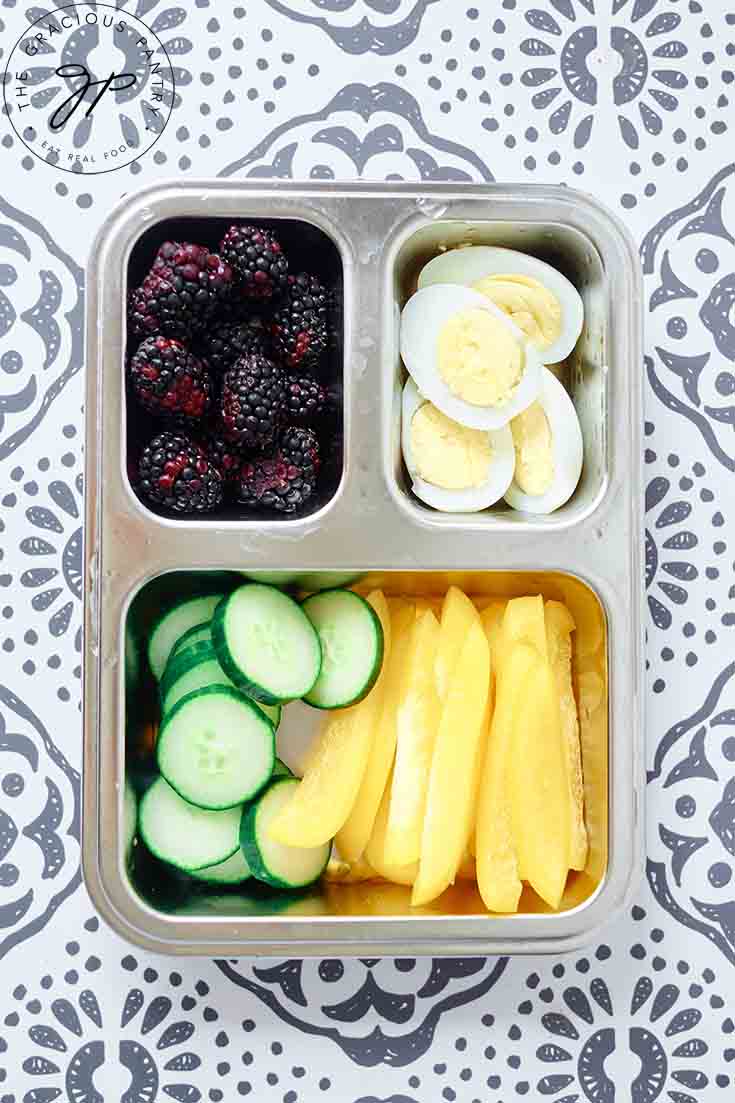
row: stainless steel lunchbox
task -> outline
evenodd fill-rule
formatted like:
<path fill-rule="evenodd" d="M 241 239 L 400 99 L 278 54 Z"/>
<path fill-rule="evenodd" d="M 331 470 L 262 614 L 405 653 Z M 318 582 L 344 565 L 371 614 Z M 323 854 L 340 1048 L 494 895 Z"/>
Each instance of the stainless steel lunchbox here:
<path fill-rule="evenodd" d="M 625 902 L 642 864 L 641 685 L 641 283 L 635 247 L 620 223 L 593 198 L 565 187 L 510 185 L 239 182 L 215 180 L 157 185 L 125 198 L 101 228 L 88 266 L 86 500 L 86 630 L 83 860 L 86 885 L 100 913 L 122 936 L 153 951 L 213 955 L 454 955 L 569 951 L 585 941 Z M 573 879 L 561 912 L 528 908 L 513 916 L 487 915 L 473 888 L 459 883 L 429 909 L 411 912 L 406 890 L 378 884 L 325 885 L 295 906 L 273 911 L 252 897 L 226 895 L 164 900 L 130 873 L 122 846 L 124 762 L 145 735 L 147 705 L 126 694 L 126 622 L 132 603 L 190 584 L 202 571 L 338 572 L 363 577 L 363 587 L 379 581 L 389 593 L 437 594 L 457 580 L 480 600 L 498 593 L 539 592 L 568 601 L 577 622 L 577 684 L 590 789 L 586 814 L 593 844 L 589 870 Z M 265 219 L 295 225 L 327 242 L 342 285 L 343 466 L 312 513 L 297 520 L 228 517 L 215 520 L 172 520 L 152 514 L 135 496 L 126 471 L 124 356 L 126 287 L 141 237 L 156 227 L 162 240 L 173 226 L 200 226 L 203 220 Z M 496 508 L 481 514 L 439 514 L 413 498 L 400 451 L 400 390 L 404 377 L 398 350 L 398 312 L 413 288 L 420 265 L 441 248 L 465 242 L 511 246 L 535 254 L 559 267 L 579 289 L 585 304 L 585 327 L 574 354 L 558 368 L 575 401 L 583 430 L 585 454 L 582 480 L 570 502 L 549 517 L 534 517 Z"/>

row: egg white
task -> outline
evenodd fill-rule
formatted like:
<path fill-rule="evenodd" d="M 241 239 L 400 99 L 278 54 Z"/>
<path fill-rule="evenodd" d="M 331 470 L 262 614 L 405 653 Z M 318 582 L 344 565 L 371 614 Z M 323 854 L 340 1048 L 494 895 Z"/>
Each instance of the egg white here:
<path fill-rule="evenodd" d="M 572 496 L 580 479 L 583 462 L 583 440 L 579 420 L 573 402 L 563 385 L 549 369 L 544 367 L 542 371 L 541 389 L 537 398 L 546 415 L 551 433 L 554 472 L 552 484 L 543 495 L 528 495 L 519 488 L 514 478 L 504 495 L 505 501 L 515 510 L 536 514 L 548 514 L 559 508 Z"/>
<path fill-rule="evenodd" d="M 554 295 L 560 303 L 562 312 L 562 330 L 557 340 L 544 349 L 536 350 L 543 364 L 557 363 L 567 357 L 576 345 L 583 327 L 584 311 L 582 299 L 574 285 L 554 267 L 532 255 L 508 248 L 489 246 L 470 246 L 462 248 L 451 249 L 435 257 L 425 265 L 418 277 L 418 289 L 437 284 L 457 284 L 471 286 L 485 277 L 495 275 L 519 275 L 536 279 Z"/>
<path fill-rule="evenodd" d="M 455 284 L 434 284 L 416 292 L 403 308 L 400 325 L 400 344 L 402 360 L 421 393 L 450 418 L 468 427 L 489 430 L 499 429 L 531 404 L 539 390 L 542 364 L 537 352 L 510 318 L 484 295 L 468 287 Z M 522 349 L 523 373 L 510 399 L 501 406 L 480 406 L 467 402 L 453 394 L 440 375 L 438 360 L 439 335 L 444 325 L 453 315 L 470 309 L 481 309 L 496 316 L 509 331 Z"/>
<path fill-rule="evenodd" d="M 411 446 L 411 422 L 415 412 L 428 400 L 419 392 L 413 379 L 408 379 L 404 387 L 402 398 L 402 450 L 405 464 L 412 479 L 412 488 L 415 495 L 427 504 L 442 512 L 476 512 L 487 508 L 502 499 L 510 484 L 513 474 L 515 458 L 512 436 L 508 425 L 488 433 L 492 453 L 488 477 L 482 485 L 461 490 L 441 488 L 423 480 L 418 473 L 418 465 Z"/>

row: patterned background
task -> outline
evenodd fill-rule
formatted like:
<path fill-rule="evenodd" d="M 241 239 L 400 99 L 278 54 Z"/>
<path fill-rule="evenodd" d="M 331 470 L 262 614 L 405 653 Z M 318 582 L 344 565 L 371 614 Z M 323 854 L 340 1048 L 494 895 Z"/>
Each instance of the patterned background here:
<path fill-rule="evenodd" d="M 735 1026 L 723 997 L 735 983 L 735 698 L 732 480 L 735 464 L 735 165 L 730 163 L 735 6 L 730 0 L 475 0 L 244 0 L 242 5 L 210 0 L 119 0 L 118 6 L 143 18 L 167 47 L 178 83 L 171 121 L 151 153 L 119 172 L 92 177 L 63 174 L 35 160 L 1 119 L 0 249 L 0 1103 L 218 1101 L 247 1097 L 282 1103 L 335 1099 L 345 1103 L 508 1102 L 515 1099 L 704 1103 L 733 1097 Z M 583 954 L 554 958 L 324 961 L 175 961 L 135 953 L 98 923 L 79 880 L 79 839 L 83 267 L 92 235 L 115 199 L 144 180 L 215 172 L 225 176 L 565 182 L 594 192 L 622 215 L 641 244 L 647 314 L 645 372 L 648 862 L 635 905 Z M 0 0 L 0 44 L 11 42 L 43 9 Z"/>

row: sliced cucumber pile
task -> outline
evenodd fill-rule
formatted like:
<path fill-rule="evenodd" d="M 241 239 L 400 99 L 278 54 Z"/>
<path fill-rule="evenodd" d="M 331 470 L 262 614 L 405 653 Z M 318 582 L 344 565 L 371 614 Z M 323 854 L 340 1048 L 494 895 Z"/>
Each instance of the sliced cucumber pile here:
<path fill-rule="evenodd" d="M 183 600 L 161 616 L 152 631 L 148 645 L 148 659 L 151 670 L 156 679 L 160 680 L 174 646 L 188 630 L 209 620 L 222 597 L 222 593 L 217 593 Z"/>
<path fill-rule="evenodd" d="M 229 687 L 212 685 L 184 696 L 165 718 L 156 743 L 157 764 L 162 775 L 180 796 L 191 803 L 206 809 L 225 809 L 250 799 L 260 791 L 272 775 L 275 757 L 274 729 L 265 714 L 244 695 Z"/>
<path fill-rule="evenodd" d="M 128 853 L 133 833 L 155 857 L 189 875 L 203 890 L 237 886 L 251 876 L 279 889 L 299 889 L 318 879 L 326 865 L 331 845 L 314 848 L 288 848 L 269 839 L 267 827 L 299 781 L 276 754 L 275 733 L 281 719 L 282 704 L 301 698 L 318 708 L 341 708 L 362 698 L 372 686 L 382 665 L 383 641 L 381 623 L 365 600 L 347 590 L 333 589 L 312 595 L 301 604 L 274 585 L 248 581 L 224 597 L 220 592 L 181 600 L 159 617 L 148 639 L 147 657 L 157 682 L 162 715 L 154 752 L 159 773 L 138 804 L 136 830 L 134 798 L 126 792 L 125 842 Z"/>
<path fill-rule="evenodd" d="M 202 809 L 187 802 L 161 777 L 154 782 L 145 793 L 140 804 L 138 823 L 140 834 L 148 849 L 157 857 L 186 872 L 190 872 L 224 862 L 239 850 L 239 830 L 242 811 L 240 807 L 217 811 Z"/>
<path fill-rule="evenodd" d="M 326 867 L 331 851 L 331 842 L 315 847 L 290 847 L 277 842 L 270 837 L 269 826 L 292 795 L 293 787 L 299 784 L 296 778 L 280 777 L 274 780 L 256 802 L 252 802 L 243 809 L 240 836 L 241 848 L 254 876 L 260 880 L 277 888 L 296 889 L 305 887 L 318 879 Z"/>
<path fill-rule="evenodd" d="M 312 595 L 302 603 L 302 608 L 313 625 L 319 637 L 322 654 L 322 663 L 319 675 L 311 690 L 303 696 L 306 702 L 316 708 L 327 709 L 343 708 L 359 701 L 369 692 L 376 680 L 382 665 L 384 640 L 380 620 L 368 602 L 350 590 L 334 589 Z"/>
<path fill-rule="evenodd" d="M 249 695 L 267 704 L 276 704 L 303 697 L 309 693 L 317 679 L 321 668 L 321 649 L 316 631 L 299 605 L 285 593 L 270 585 L 251 583 L 240 587 L 222 601 L 215 611 L 212 623 L 212 638 L 217 656 L 224 671 L 236 685 Z"/>

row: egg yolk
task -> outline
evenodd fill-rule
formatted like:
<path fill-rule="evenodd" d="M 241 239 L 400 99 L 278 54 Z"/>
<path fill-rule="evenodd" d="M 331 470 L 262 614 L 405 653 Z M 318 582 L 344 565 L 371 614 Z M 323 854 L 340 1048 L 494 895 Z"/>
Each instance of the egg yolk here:
<path fill-rule="evenodd" d="M 557 297 L 535 278 L 518 275 L 498 275 L 486 276 L 474 284 L 474 289 L 485 295 L 497 306 L 505 312 L 539 350 L 547 349 L 560 337 L 562 329 L 562 307 Z"/>
<path fill-rule="evenodd" d="M 521 378 L 523 370 L 523 353 L 521 347 L 503 321 L 483 308 L 471 308 L 452 315 L 440 330 L 437 349 L 439 374 L 452 393 L 469 404 L 486 407 L 503 405 L 508 402 Z"/>
<path fill-rule="evenodd" d="M 418 475 L 427 483 L 449 490 L 461 490 L 480 486 L 487 480 L 492 454 L 488 433 L 463 426 L 449 418 L 427 401 L 417 409 L 412 418 L 410 426 L 410 443 Z"/>
<path fill-rule="evenodd" d="M 511 420 L 511 428 L 516 458 L 514 479 L 521 491 L 530 496 L 541 496 L 550 489 L 554 476 L 553 446 L 551 429 L 543 407 L 539 402 L 534 402 L 524 411 Z"/>

